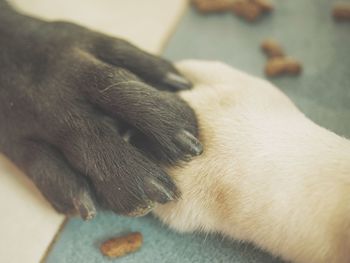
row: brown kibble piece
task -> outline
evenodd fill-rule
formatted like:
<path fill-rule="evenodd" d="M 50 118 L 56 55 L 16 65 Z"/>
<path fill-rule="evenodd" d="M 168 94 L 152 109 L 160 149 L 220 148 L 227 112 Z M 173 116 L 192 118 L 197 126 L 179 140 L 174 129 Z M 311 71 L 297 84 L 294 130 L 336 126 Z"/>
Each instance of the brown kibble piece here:
<path fill-rule="evenodd" d="M 344 21 L 346 20 L 350 21 L 350 4 L 346 3 L 339 3 L 335 5 L 333 9 L 333 16 L 336 20 L 340 21 Z"/>
<path fill-rule="evenodd" d="M 192 2 L 198 10 L 205 13 L 212 12 L 221 12 L 230 11 L 234 0 L 192 0 Z"/>
<path fill-rule="evenodd" d="M 284 53 L 282 48 L 278 42 L 272 39 L 267 39 L 263 41 L 261 45 L 261 48 L 266 55 L 270 58 L 276 57 L 280 57 L 284 56 Z"/>
<path fill-rule="evenodd" d="M 273 11 L 274 8 L 273 7 L 272 3 L 267 0 L 251 0 L 256 4 L 265 12 L 269 12 Z"/>
<path fill-rule="evenodd" d="M 261 15 L 263 10 L 261 9 L 259 5 L 257 5 L 254 1 L 240 0 L 236 0 L 232 5 L 232 11 L 237 15 L 244 18 L 249 21 L 254 21 Z"/>
<path fill-rule="evenodd" d="M 218 12 L 233 11 L 236 15 L 244 18 L 249 21 L 254 21 L 258 19 L 262 14 L 272 11 L 273 7 L 269 0 L 192 0 L 193 5 L 201 12 L 206 13 L 214 12 Z"/>
<path fill-rule="evenodd" d="M 284 74 L 297 75 L 301 72 L 302 68 L 301 64 L 299 62 L 292 58 L 284 57 L 278 57 L 268 60 L 268 61 L 265 67 L 265 74 L 270 77 L 278 76 Z"/>
<path fill-rule="evenodd" d="M 102 243 L 100 247 L 102 254 L 111 258 L 121 257 L 128 254 L 136 251 L 139 250 L 142 245 L 143 241 L 143 239 L 142 234 L 138 232 L 134 232 L 126 235 L 110 239 Z"/>

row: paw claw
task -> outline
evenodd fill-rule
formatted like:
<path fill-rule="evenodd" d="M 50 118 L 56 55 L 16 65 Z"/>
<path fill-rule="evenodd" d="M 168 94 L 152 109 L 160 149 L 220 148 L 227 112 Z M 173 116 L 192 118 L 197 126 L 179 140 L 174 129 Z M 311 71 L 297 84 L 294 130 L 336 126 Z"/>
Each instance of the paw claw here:
<path fill-rule="evenodd" d="M 189 132 L 185 130 L 181 130 L 175 137 L 175 141 L 182 149 L 183 150 L 187 152 L 193 156 L 197 156 L 203 153 L 203 147 L 202 145 L 197 138 Z"/>
<path fill-rule="evenodd" d="M 156 192 L 152 193 L 151 195 L 154 197 L 155 201 L 160 202 L 158 203 L 164 204 L 168 202 L 176 200 L 180 195 L 180 194 L 177 189 L 170 189 L 161 184 L 158 180 L 151 180 L 150 183 L 152 188 L 155 189 Z"/>
<path fill-rule="evenodd" d="M 175 89 L 176 90 L 186 90 L 191 88 L 192 86 L 192 84 L 187 80 L 181 76 L 171 72 L 168 72 L 163 80 L 163 83 Z"/>
<path fill-rule="evenodd" d="M 80 193 L 78 197 L 73 200 L 73 203 L 76 210 L 79 214 L 83 220 L 89 220 L 95 217 L 96 213 L 96 209 L 94 203 L 89 194 L 85 191 L 84 191 Z"/>
<path fill-rule="evenodd" d="M 147 201 L 147 205 L 145 206 L 140 206 L 130 212 L 129 212 L 125 214 L 126 216 L 135 217 L 139 217 L 143 216 L 147 214 L 153 210 L 155 206 L 155 203 L 151 201 Z"/>

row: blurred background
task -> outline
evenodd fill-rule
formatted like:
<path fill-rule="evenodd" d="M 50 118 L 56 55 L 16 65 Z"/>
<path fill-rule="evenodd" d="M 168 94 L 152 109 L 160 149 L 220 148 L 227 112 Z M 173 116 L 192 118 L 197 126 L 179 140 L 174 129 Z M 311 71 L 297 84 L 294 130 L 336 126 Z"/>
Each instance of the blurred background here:
<path fill-rule="evenodd" d="M 272 11 L 256 15 L 256 20 L 249 21 L 221 3 L 211 6 L 211 10 L 221 12 L 209 12 L 205 5 L 208 0 L 196 1 L 198 5 L 194 6 L 185 0 L 100 0 L 55 1 L 51 0 L 10 0 L 18 9 L 28 14 L 50 20 L 56 19 L 67 20 L 116 36 L 125 38 L 150 52 L 164 56 L 174 61 L 190 58 L 223 61 L 235 67 L 260 77 L 269 79 L 289 96 L 305 114 L 317 123 L 343 136 L 350 138 L 350 22 L 340 22 L 332 17 L 332 10 L 336 0 L 269 0 L 273 7 Z M 0 262 L 110 262 L 100 254 L 98 247 L 100 241 L 123 232 L 138 231 L 144 233 L 145 243 L 139 252 L 118 260 L 120 262 L 282 262 L 247 244 L 241 244 L 216 235 L 189 234 L 183 235 L 172 232 L 151 216 L 130 219 L 121 217 L 108 213 L 100 214 L 93 221 L 84 222 L 77 218 L 67 220 L 53 211 L 27 179 L 2 156 L 0 162 L 0 206 L 2 213 L 0 220 Z M 284 52 L 299 62 L 302 68 L 300 75 L 286 75 L 275 77 L 268 77 L 263 73 L 268 58 L 261 52 L 260 45 L 267 38 L 275 39 L 283 48 Z M 349 0 L 341 1 L 350 5 Z M 207 10 L 203 13 L 203 3 Z"/>

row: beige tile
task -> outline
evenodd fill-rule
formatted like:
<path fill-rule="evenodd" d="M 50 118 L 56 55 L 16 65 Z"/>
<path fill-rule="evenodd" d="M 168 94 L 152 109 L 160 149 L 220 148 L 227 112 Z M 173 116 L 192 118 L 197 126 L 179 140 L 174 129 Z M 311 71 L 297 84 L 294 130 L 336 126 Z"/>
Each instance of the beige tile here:
<path fill-rule="evenodd" d="M 72 1 L 64 0 L 59 1 L 51 0 L 11 0 L 22 10 L 30 14 L 34 14 L 47 19 L 66 19 L 115 36 L 123 37 L 151 52 L 158 53 L 167 37 L 181 15 L 187 4 L 187 0 L 105 0 L 101 1 L 95 0 L 76 0 Z"/>
<path fill-rule="evenodd" d="M 23 262 L 32 263 L 39 262 L 48 244 L 49 244 L 63 221 L 64 217 L 53 211 L 33 185 L 20 171 L 1 155 L 0 158 L 0 206 L 1 210 L 0 225 L 0 262 L 12 263 Z"/>
<path fill-rule="evenodd" d="M 106 33 L 126 38 L 153 53 L 159 53 L 164 43 L 180 18 L 186 4 L 186 0 L 105 0 L 101 1 L 93 0 L 77 0 L 73 1 L 63 0 L 59 1 L 53 0 L 12 0 L 22 11 L 48 19 L 64 19 L 76 22 Z M 56 213 L 46 202 L 30 181 L 7 160 L 0 154 L 0 207 L 1 211 L 0 224 L 0 262 L 13 263 L 34 263 L 39 262 L 63 221 L 64 217 Z"/>

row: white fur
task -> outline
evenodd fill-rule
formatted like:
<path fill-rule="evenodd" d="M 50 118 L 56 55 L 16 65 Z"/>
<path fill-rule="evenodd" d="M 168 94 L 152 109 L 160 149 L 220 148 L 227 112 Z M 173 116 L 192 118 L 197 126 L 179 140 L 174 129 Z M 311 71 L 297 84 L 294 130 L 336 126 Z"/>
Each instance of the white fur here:
<path fill-rule="evenodd" d="M 179 64 L 179 68 L 195 85 L 193 90 L 182 92 L 181 96 L 193 107 L 198 116 L 200 129 L 200 138 L 204 145 L 204 153 L 182 167 L 169 169 L 169 173 L 174 177 L 183 194 L 181 200 L 157 207 L 154 212 L 164 222 L 179 231 L 191 231 L 220 232 L 235 239 L 251 242 L 275 255 L 294 262 L 307 263 L 343 263 L 350 262 L 350 142 L 317 125 L 305 117 L 286 96 L 270 83 L 243 73 L 218 62 L 185 61 Z"/>

